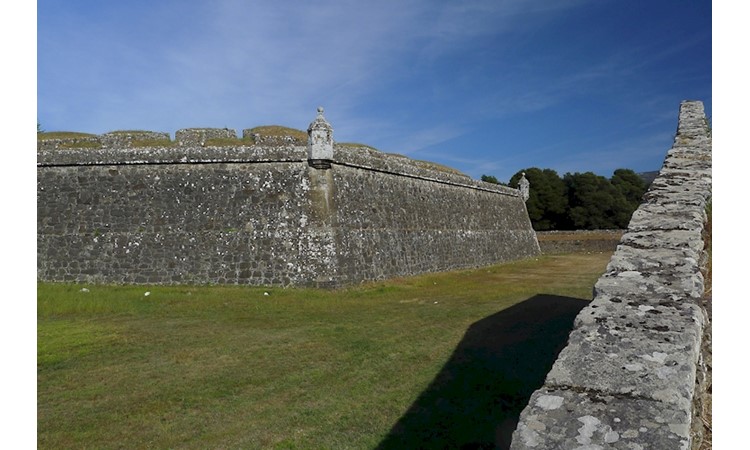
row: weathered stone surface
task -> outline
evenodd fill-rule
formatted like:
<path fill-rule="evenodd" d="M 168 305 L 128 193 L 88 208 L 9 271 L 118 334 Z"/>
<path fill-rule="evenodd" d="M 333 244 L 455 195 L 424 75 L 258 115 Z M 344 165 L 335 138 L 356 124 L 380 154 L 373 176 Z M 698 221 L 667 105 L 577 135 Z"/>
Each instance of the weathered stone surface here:
<path fill-rule="evenodd" d="M 80 136 L 82 137 L 49 139 L 50 138 L 40 139 L 37 140 L 37 151 L 50 150 L 84 148 L 102 148 L 102 140 L 100 136 Z"/>
<path fill-rule="evenodd" d="M 663 203 L 646 203 L 641 205 L 632 215 L 628 228 L 629 231 L 659 230 L 702 230 L 705 217 L 705 211 L 699 208 L 686 208 L 685 202 L 679 203 Z"/>
<path fill-rule="evenodd" d="M 338 237 L 339 263 L 343 271 L 359 278 L 348 278 L 352 282 L 364 279 L 380 279 L 417 273 L 487 265 L 496 262 L 535 256 L 540 253 L 534 232 L 529 225 L 522 197 L 501 195 L 496 192 L 455 186 L 451 184 L 431 182 L 421 178 L 407 177 L 396 177 L 389 173 L 333 164 L 332 175 L 336 189 L 333 199 L 336 208 L 335 225 Z"/>
<path fill-rule="evenodd" d="M 304 146 L 275 146 L 271 147 L 251 146 L 189 147 L 156 146 L 156 147 L 89 149 L 69 149 L 62 151 L 57 151 L 49 149 L 42 149 L 37 151 L 37 165 L 40 171 L 44 167 L 72 166 L 135 165 L 228 163 L 298 162 L 306 161 L 306 150 Z"/>
<path fill-rule="evenodd" d="M 623 245 L 635 248 L 658 250 L 684 250 L 688 256 L 697 257 L 703 252 L 703 240 L 702 233 L 698 230 L 645 230 L 643 231 L 630 231 L 622 236 L 620 243 Z"/>
<path fill-rule="evenodd" d="M 56 150 L 38 149 L 37 204 L 38 279 L 44 280 L 128 283 L 218 283 L 335 286 L 369 280 L 449 269 L 480 266 L 540 254 L 537 242 L 519 191 L 477 181 L 402 157 L 389 156 L 365 147 L 334 146 L 329 170 L 310 168 L 306 146 L 293 144 L 267 145 L 200 146 L 199 140 L 224 136 L 225 130 L 194 129 L 177 132 L 189 146 L 119 147 Z"/>
<path fill-rule="evenodd" d="M 175 140 L 182 146 L 202 146 L 206 145 L 206 141 L 213 139 L 236 139 L 237 135 L 235 130 L 224 128 L 191 128 L 178 130 L 175 134 Z"/>
<path fill-rule="evenodd" d="M 324 111 L 322 107 L 319 107 L 316 119 L 309 125 L 307 131 L 309 136 L 307 146 L 308 156 L 308 160 L 316 164 L 321 165 L 321 168 L 330 168 L 330 162 L 333 158 L 333 128 L 326 120 L 323 115 Z"/>
<path fill-rule="evenodd" d="M 682 102 L 678 131 L 673 149 L 667 155 L 663 169 L 644 197 L 644 202 L 634 214 L 604 274 L 596 283 L 592 302 L 578 314 L 573 332 L 547 376 L 544 386 L 534 394 L 523 412 L 513 437 L 511 449 L 595 449 L 611 448 L 634 449 L 687 449 L 699 442 L 695 437 L 696 405 L 700 405 L 701 385 L 705 384 L 703 349 L 709 323 L 702 299 L 704 292 L 702 272 L 705 207 L 711 196 L 711 144 L 701 102 Z"/>
<path fill-rule="evenodd" d="M 683 274 L 688 277 L 699 271 L 699 261 L 701 254 L 690 249 L 674 249 L 652 248 L 634 247 L 626 245 L 619 245 L 612 257 L 606 269 L 607 274 L 629 271 L 646 272 L 650 274 L 667 271 L 671 274 Z"/>
<path fill-rule="evenodd" d="M 115 132 L 106 133 L 100 136 L 103 147 L 110 148 L 128 148 L 139 141 L 164 141 L 168 143 L 170 140 L 169 134 L 163 132 L 141 131 L 117 131 Z"/>
<path fill-rule="evenodd" d="M 543 388 L 533 394 L 529 403 L 522 415 L 525 419 L 520 423 L 514 434 L 511 449 L 555 450 L 566 449 L 628 449 L 688 449 L 690 441 L 690 416 L 682 409 L 657 401 L 633 397 L 626 397 L 595 392 L 565 389 Z"/>
<path fill-rule="evenodd" d="M 593 305 L 581 312 L 576 321 L 577 327 L 570 336 L 568 345 L 560 354 L 546 380 L 547 386 L 569 386 L 609 394 L 623 394 L 676 404 L 689 409 L 695 381 L 695 366 L 698 360 L 702 328 L 705 322 L 700 307 L 687 303 L 681 308 L 669 305 L 669 300 L 661 303 L 638 304 L 630 299 L 615 297 L 618 302 L 605 305 Z M 670 301 L 678 304 L 683 300 L 678 298 Z"/>

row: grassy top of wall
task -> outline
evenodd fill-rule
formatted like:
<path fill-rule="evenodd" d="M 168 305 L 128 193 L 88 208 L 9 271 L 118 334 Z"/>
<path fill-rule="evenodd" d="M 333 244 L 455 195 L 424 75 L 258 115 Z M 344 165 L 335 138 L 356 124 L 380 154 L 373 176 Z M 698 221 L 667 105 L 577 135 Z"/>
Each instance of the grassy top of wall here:
<path fill-rule="evenodd" d="M 428 161 L 420 160 L 412 160 L 419 166 L 433 170 L 449 173 L 462 176 L 469 176 L 456 169 L 440 164 Z"/>
<path fill-rule="evenodd" d="M 412 159 L 407 156 L 396 153 L 386 153 L 385 155 L 390 157 L 403 158 L 420 167 L 426 169 L 438 171 L 461 176 L 468 176 L 460 171 L 456 169 L 437 163 L 429 161 L 420 160 Z"/>
<path fill-rule="evenodd" d="M 38 147 L 51 146 L 60 149 L 72 149 L 76 148 L 93 149 L 101 148 L 102 144 L 99 136 L 94 134 L 65 131 L 58 131 L 54 132 L 37 132 L 37 139 Z"/>
<path fill-rule="evenodd" d="M 132 135 L 149 134 L 153 133 L 152 131 L 144 130 L 117 130 L 106 133 L 106 134 L 111 135 Z"/>
<path fill-rule="evenodd" d="M 276 138 L 291 137 L 296 141 L 300 143 L 306 143 L 308 137 L 307 132 L 293 128 L 276 125 L 268 125 L 264 126 L 258 126 L 246 131 L 246 135 L 258 134 L 262 137 L 269 138 Z"/>
<path fill-rule="evenodd" d="M 380 151 L 380 150 L 376 148 L 366 144 L 349 142 L 339 143 L 337 141 L 336 145 L 346 148 L 354 149 L 357 148 L 365 148 L 376 151 Z"/>
<path fill-rule="evenodd" d="M 37 132 L 37 139 L 38 141 L 42 140 L 65 139 L 97 138 L 98 136 L 94 134 L 84 133 L 79 132 L 61 131 L 55 132 Z"/>
<path fill-rule="evenodd" d="M 306 145 L 308 137 L 306 131 L 278 125 L 265 125 L 243 130 L 243 138 L 216 137 L 206 139 L 203 146 L 208 147 L 245 147 L 283 144 Z M 385 153 L 374 147 L 366 144 L 350 142 L 337 143 L 335 146 L 356 152 L 361 149 L 371 154 L 377 158 L 400 160 L 404 163 L 415 167 L 463 177 L 468 176 L 458 170 L 435 162 L 412 159 L 404 155 L 393 153 Z M 93 134 L 63 131 L 61 132 L 38 132 L 38 141 L 42 142 L 54 140 L 63 142 L 52 144 L 57 148 L 63 149 L 76 148 L 101 148 L 101 136 Z M 157 136 L 152 136 L 153 132 L 138 130 L 118 130 L 105 134 L 111 136 L 132 137 L 127 147 L 136 148 L 161 147 L 178 147 L 179 142 L 168 138 L 162 139 Z"/>

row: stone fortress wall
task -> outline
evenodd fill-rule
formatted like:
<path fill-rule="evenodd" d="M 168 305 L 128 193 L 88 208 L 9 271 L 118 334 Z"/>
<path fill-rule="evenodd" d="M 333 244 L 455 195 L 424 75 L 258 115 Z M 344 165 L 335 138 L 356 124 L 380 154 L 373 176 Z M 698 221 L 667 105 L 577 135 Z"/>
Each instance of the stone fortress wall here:
<path fill-rule="evenodd" d="M 335 144 L 321 109 L 308 130 L 308 142 L 298 136 L 262 136 L 245 129 L 241 141 L 231 129 L 185 129 L 177 132 L 173 143 L 167 133 L 123 132 L 39 140 L 37 157 L 37 259 L 39 280 L 104 283 L 198 284 L 209 283 L 292 286 L 342 286 L 364 281 L 479 266 L 539 255 L 539 246 L 519 191 L 483 182 L 409 158 L 388 155 L 365 146 Z"/>
<path fill-rule="evenodd" d="M 703 233 L 706 217 L 706 207 L 711 198 L 711 137 L 701 101 L 686 101 L 681 104 L 677 134 L 658 176 L 644 197 L 644 201 L 634 214 L 604 274 L 595 285 L 593 301 L 579 313 L 567 345 L 558 356 L 542 387 L 533 394 L 514 433 L 511 449 L 695 449 L 701 444 L 702 422 L 698 416 L 710 374 L 704 355 L 710 355 L 710 325 L 704 303 L 704 285 L 701 270 L 705 262 Z"/>

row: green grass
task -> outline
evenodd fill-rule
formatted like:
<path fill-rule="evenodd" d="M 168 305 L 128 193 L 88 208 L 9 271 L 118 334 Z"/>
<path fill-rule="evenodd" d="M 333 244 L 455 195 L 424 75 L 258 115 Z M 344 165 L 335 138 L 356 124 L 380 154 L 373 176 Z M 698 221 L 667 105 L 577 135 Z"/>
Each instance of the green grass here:
<path fill-rule="evenodd" d="M 428 169 L 444 172 L 456 175 L 467 176 L 462 172 L 456 169 L 440 164 L 429 161 L 418 160 L 414 160 L 417 164 Z"/>
<path fill-rule="evenodd" d="M 107 133 L 105 134 L 116 135 L 127 135 L 136 134 L 134 135 L 143 134 L 149 134 L 153 133 L 152 131 L 144 130 L 115 130 Z"/>
<path fill-rule="evenodd" d="M 253 128 L 248 132 L 251 134 L 260 134 L 261 136 L 272 137 L 281 137 L 290 136 L 299 142 L 306 143 L 308 138 L 307 132 L 292 128 L 276 125 L 270 125 L 266 126 L 260 126 Z"/>
<path fill-rule="evenodd" d="M 377 151 L 381 151 L 376 148 L 369 145 L 360 143 L 352 142 L 346 142 L 338 143 L 337 141 L 336 145 L 339 146 L 347 148 L 358 148 L 363 147 L 372 150 Z"/>
<path fill-rule="evenodd" d="M 93 134 L 74 132 L 61 131 L 59 132 L 37 132 L 37 139 L 38 141 L 57 140 L 76 140 L 71 142 L 63 142 L 58 144 L 58 148 L 63 149 L 94 148 L 101 148 L 101 143 L 97 140 L 87 140 L 90 138 L 98 138 L 98 136 Z"/>
<path fill-rule="evenodd" d="M 37 137 L 38 140 L 59 139 L 85 138 L 89 138 L 98 137 L 97 135 L 93 134 L 77 132 L 59 131 L 57 132 L 38 132 Z"/>
<path fill-rule="evenodd" d="M 429 161 L 420 160 L 416 160 L 404 155 L 396 153 L 384 153 L 387 155 L 393 157 L 400 158 L 404 158 L 414 163 L 416 165 L 428 169 L 452 174 L 466 177 L 466 175 L 458 170 L 447 166 Z"/>
<path fill-rule="evenodd" d="M 61 131 L 56 132 L 37 132 L 37 140 L 65 139 L 84 138 L 94 138 L 99 137 L 94 134 L 75 132 Z"/>
<path fill-rule="evenodd" d="M 401 436 L 390 431 L 394 425 L 411 430 L 421 420 L 427 420 L 420 405 L 444 394 L 453 402 L 466 394 L 446 380 L 470 371 L 462 349 L 477 353 L 475 330 L 541 294 L 589 299 L 593 285 L 607 264 L 610 254 L 551 256 L 480 269 L 420 276 L 338 290 L 259 288 L 228 286 L 101 286 L 62 284 L 38 283 L 37 364 L 38 448 L 372 448 L 389 438 Z M 513 323 L 503 331 L 507 336 L 524 335 Z M 477 412 L 470 420 L 490 422 Z M 484 374 L 481 382 L 499 384 Z"/>

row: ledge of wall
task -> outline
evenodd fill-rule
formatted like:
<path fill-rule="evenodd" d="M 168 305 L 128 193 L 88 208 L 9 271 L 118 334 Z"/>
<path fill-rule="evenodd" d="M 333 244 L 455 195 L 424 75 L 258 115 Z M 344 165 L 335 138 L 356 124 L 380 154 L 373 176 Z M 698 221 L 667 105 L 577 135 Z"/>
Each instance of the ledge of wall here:
<path fill-rule="evenodd" d="M 173 146 L 157 146 L 130 148 L 124 147 L 91 149 L 85 148 L 63 149 L 37 149 L 37 167 L 52 166 L 120 165 L 145 164 L 179 164 L 202 163 L 241 163 L 264 162 L 300 162 L 307 159 L 306 150 L 304 146 L 227 146 L 201 147 L 196 145 L 179 147 Z"/>
<path fill-rule="evenodd" d="M 174 145 L 135 147 L 125 145 L 118 147 L 113 146 L 98 148 L 58 148 L 52 145 L 40 146 L 37 151 L 37 167 L 56 166 L 179 164 L 241 163 L 287 162 L 300 162 L 307 161 L 307 151 L 305 146 L 291 144 L 279 145 L 244 145 L 202 146 L 192 140 L 207 139 L 203 129 L 178 130 L 179 135 L 190 135 L 178 146 Z M 365 146 L 345 146 L 335 145 L 334 150 L 334 158 L 331 162 L 335 164 L 443 183 L 503 194 L 516 197 L 521 195 L 517 189 L 476 180 L 447 168 L 443 169 L 429 162 L 413 160 L 407 157 L 387 154 Z M 83 141 L 79 138 L 53 141 L 57 144 L 61 142 L 73 145 Z M 166 139 L 165 143 L 172 142 Z"/>
<path fill-rule="evenodd" d="M 514 433 L 511 449 L 581 449 L 623 448 L 691 449 L 700 444 L 699 419 L 695 419 L 694 405 L 700 401 L 703 364 L 701 350 L 708 319 L 702 304 L 704 289 L 701 270 L 704 259 L 703 235 L 706 203 L 711 199 L 711 140 L 701 101 L 686 101 L 681 104 L 677 134 L 661 170 L 632 219 L 604 274 L 595 284 L 593 301 L 578 315 L 567 345 L 559 355 L 543 386 L 532 395 Z"/>
<path fill-rule="evenodd" d="M 335 146 L 333 163 L 369 170 L 406 176 L 483 190 L 519 197 L 521 193 L 516 189 L 505 186 L 474 180 L 467 176 L 456 171 L 440 169 L 437 165 L 428 162 L 414 160 L 407 157 L 389 154 L 367 147 Z"/>

